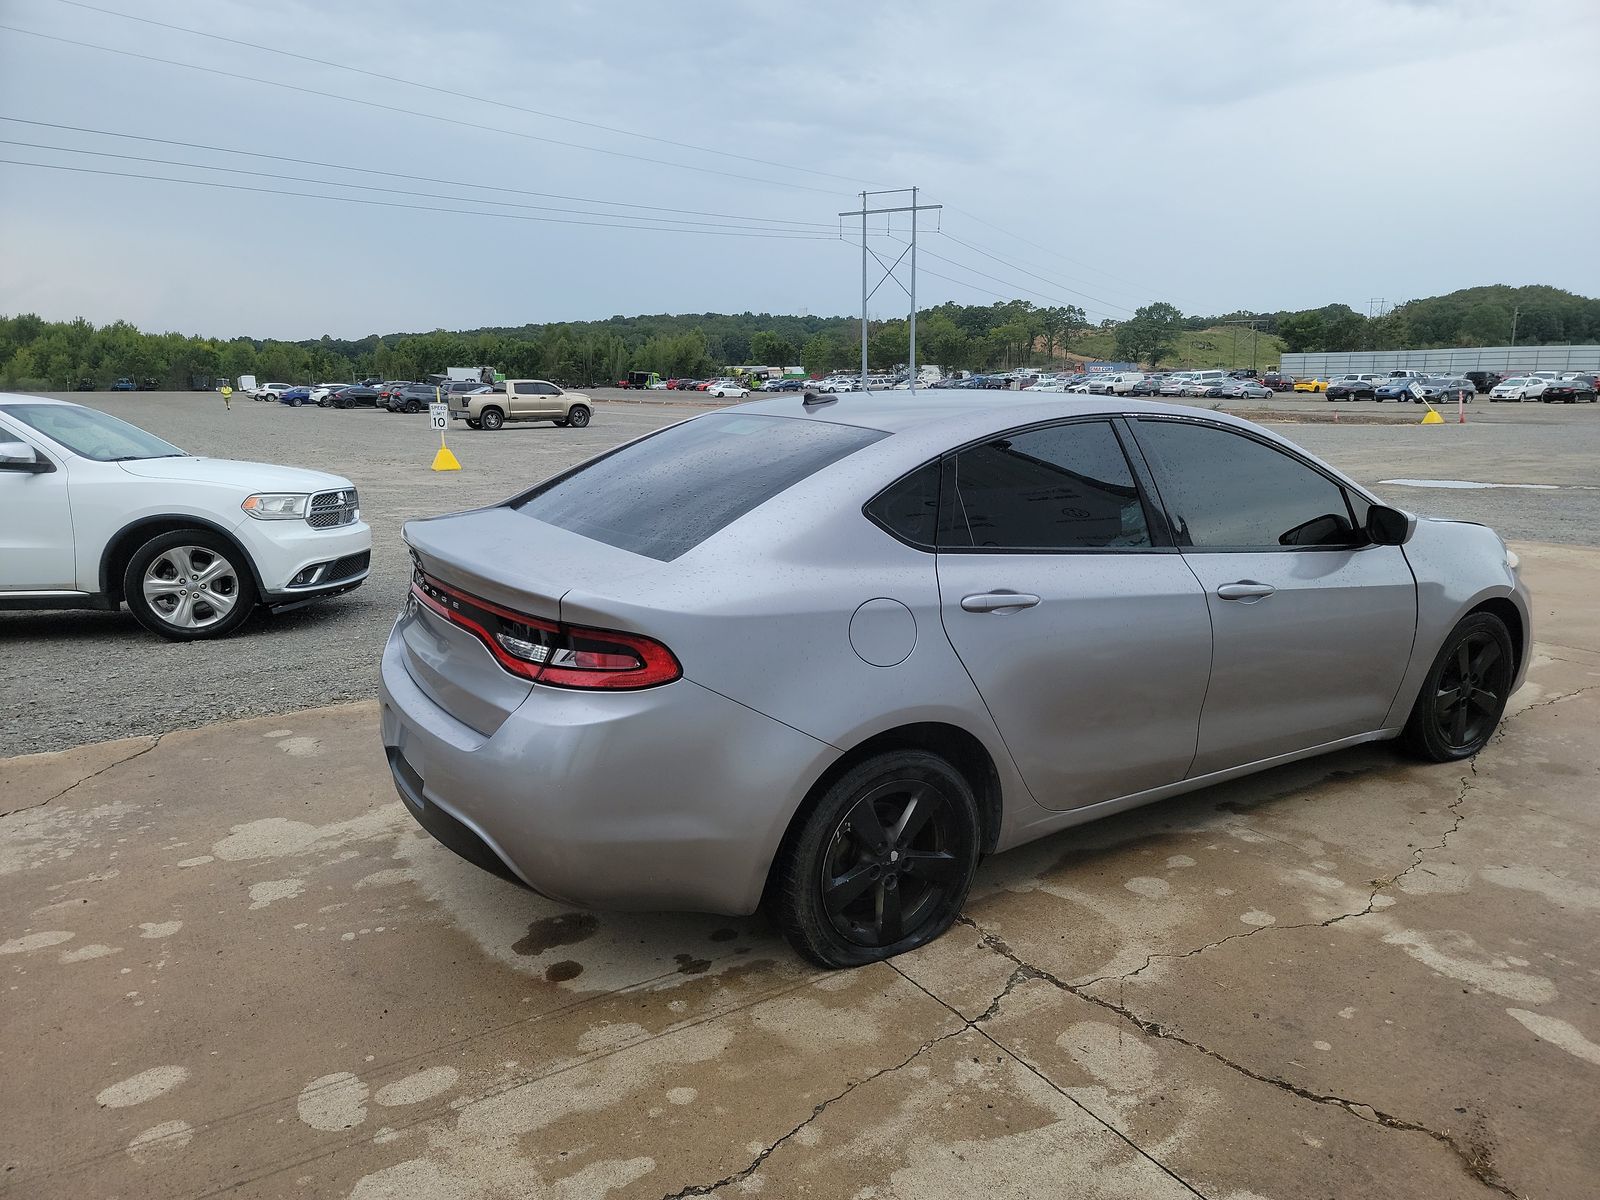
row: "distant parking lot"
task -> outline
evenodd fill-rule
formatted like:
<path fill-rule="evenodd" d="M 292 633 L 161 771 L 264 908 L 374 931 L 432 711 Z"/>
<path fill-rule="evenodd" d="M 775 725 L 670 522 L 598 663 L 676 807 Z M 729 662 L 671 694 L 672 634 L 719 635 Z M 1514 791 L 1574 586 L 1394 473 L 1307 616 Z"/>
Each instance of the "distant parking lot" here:
<path fill-rule="evenodd" d="M 562 430 L 544 422 L 516 425 L 492 434 L 454 427 L 449 438 L 465 469 L 458 473 L 434 473 L 428 468 L 437 445 L 426 416 L 289 407 L 236 397 L 230 412 L 216 393 L 82 393 L 65 396 L 126 418 L 197 454 L 295 464 L 343 473 L 357 483 L 375 538 L 372 575 L 363 587 L 346 596 L 290 613 L 254 619 L 235 639 L 179 645 L 157 643 L 125 613 L 70 612 L 0 613 L 0 639 L 7 647 L 8 669 L 0 679 L 0 745 L 14 754 L 194 725 L 231 717 L 287 711 L 372 696 L 380 648 L 405 595 L 410 570 L 398 536 L 406 519 L 495 502 L 578 460 L 705 409 L 675 393 L 590 390 L 599 403 L 590 428 Z M 1404 508 L 1490 523 L 1506 537 L 1600 546 L 1600 406 L 1469 405 L 1467 425 L 1421 427 L 1417 406 L 1330 403 L 1319 397 L 1281 397 L 1227 403 L 1243 415 L 1282 414 L 1298 422 L 1338 415 L 1340 424 L 1294 423 L 1281 430 Z M 1421 479 L 1540 486 L 1490 489 L 1424 488 L 1381 484 L 1384 479 Z M 974 403 L 1004 403 L 1005 393 L 977 393 Z"/>

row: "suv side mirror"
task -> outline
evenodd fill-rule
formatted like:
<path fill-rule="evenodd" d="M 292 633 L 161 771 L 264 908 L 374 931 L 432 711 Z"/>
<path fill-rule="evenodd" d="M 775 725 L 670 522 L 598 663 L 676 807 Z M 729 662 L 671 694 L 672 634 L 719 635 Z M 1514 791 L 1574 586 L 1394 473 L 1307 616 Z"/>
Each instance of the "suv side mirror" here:
<path fill-rule="evenodd" d="M 1415 524 L 1415 518 L 1409 514 L 1387 506 L 1374 504 L 1369 508 L 1366 524 L 1366 534 L 1373 544 L 1400 546 L 1409 540 Z"/>
<path fill-rule="evenodd" d="M 0 470 L 28 473 L 47 473 L 55 470 L 54 464 L 45 459 L 41 458 L 32 446 L 20 441 L 0 441 Z"/>

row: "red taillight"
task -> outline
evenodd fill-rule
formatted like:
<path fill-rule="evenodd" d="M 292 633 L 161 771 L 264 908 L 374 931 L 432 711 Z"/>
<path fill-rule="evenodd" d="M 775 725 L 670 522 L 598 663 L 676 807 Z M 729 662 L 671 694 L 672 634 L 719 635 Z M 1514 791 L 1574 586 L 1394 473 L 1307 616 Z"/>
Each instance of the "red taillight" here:
<path fill-rule="evenodd" d="M 505 670 L 531 681 L 554 686 L 589 689 L 632 690 L 673 682 L 682 675 L 680 664 L 665 645 L 642 635 L 553 622 L 486 602 L 418 571 L 411 587 L 413 597 L 441 617 L 476 636 Z"/>

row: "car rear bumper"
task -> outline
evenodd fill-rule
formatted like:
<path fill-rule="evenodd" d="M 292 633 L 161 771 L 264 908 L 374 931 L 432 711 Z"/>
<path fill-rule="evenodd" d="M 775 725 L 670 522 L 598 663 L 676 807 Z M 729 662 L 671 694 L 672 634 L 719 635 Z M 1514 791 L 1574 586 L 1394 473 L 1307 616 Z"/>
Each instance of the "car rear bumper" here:
<path fill-rule="evenodd" d="M 759 905 L 769 867 L 789 820 L 811 784 L 839 754 L 834 748 L 683 678 L 658 688 L 627 692 L 593 692 L 538 686 L 488 735 L 460 722 L 425 693 L 409 672 L 403 638 L 392 634 L 383 656 L 380 681 L 382 739 L 401 798 L 423 827 L 461 856 L 560 901 L 581 907 L 750 913 Z"/>

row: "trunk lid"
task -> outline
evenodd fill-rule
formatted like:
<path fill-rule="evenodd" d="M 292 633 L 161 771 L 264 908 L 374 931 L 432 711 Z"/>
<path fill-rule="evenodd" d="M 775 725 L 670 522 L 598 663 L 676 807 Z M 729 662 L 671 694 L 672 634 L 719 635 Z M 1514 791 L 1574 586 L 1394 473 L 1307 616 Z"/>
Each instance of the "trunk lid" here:
<path fill-rule="evenodd" d="M 611 591 L 619 582 L 663 568 L 664 564 L 546 524 L 503 506 L 407 522 L 402 533 L 417 566 L 432 579 L 477 599 L 526 615 L 559 622 L 562 597 L 575 587 L 589 593 Z M 477 637 L 444 618 L 412 596 L 396 628 L 405 648 L 403 660 L 410 676 L 435 704 L 481 734 L 490 735 L 527 697 L 534 684 L 504 669 Z"/>

